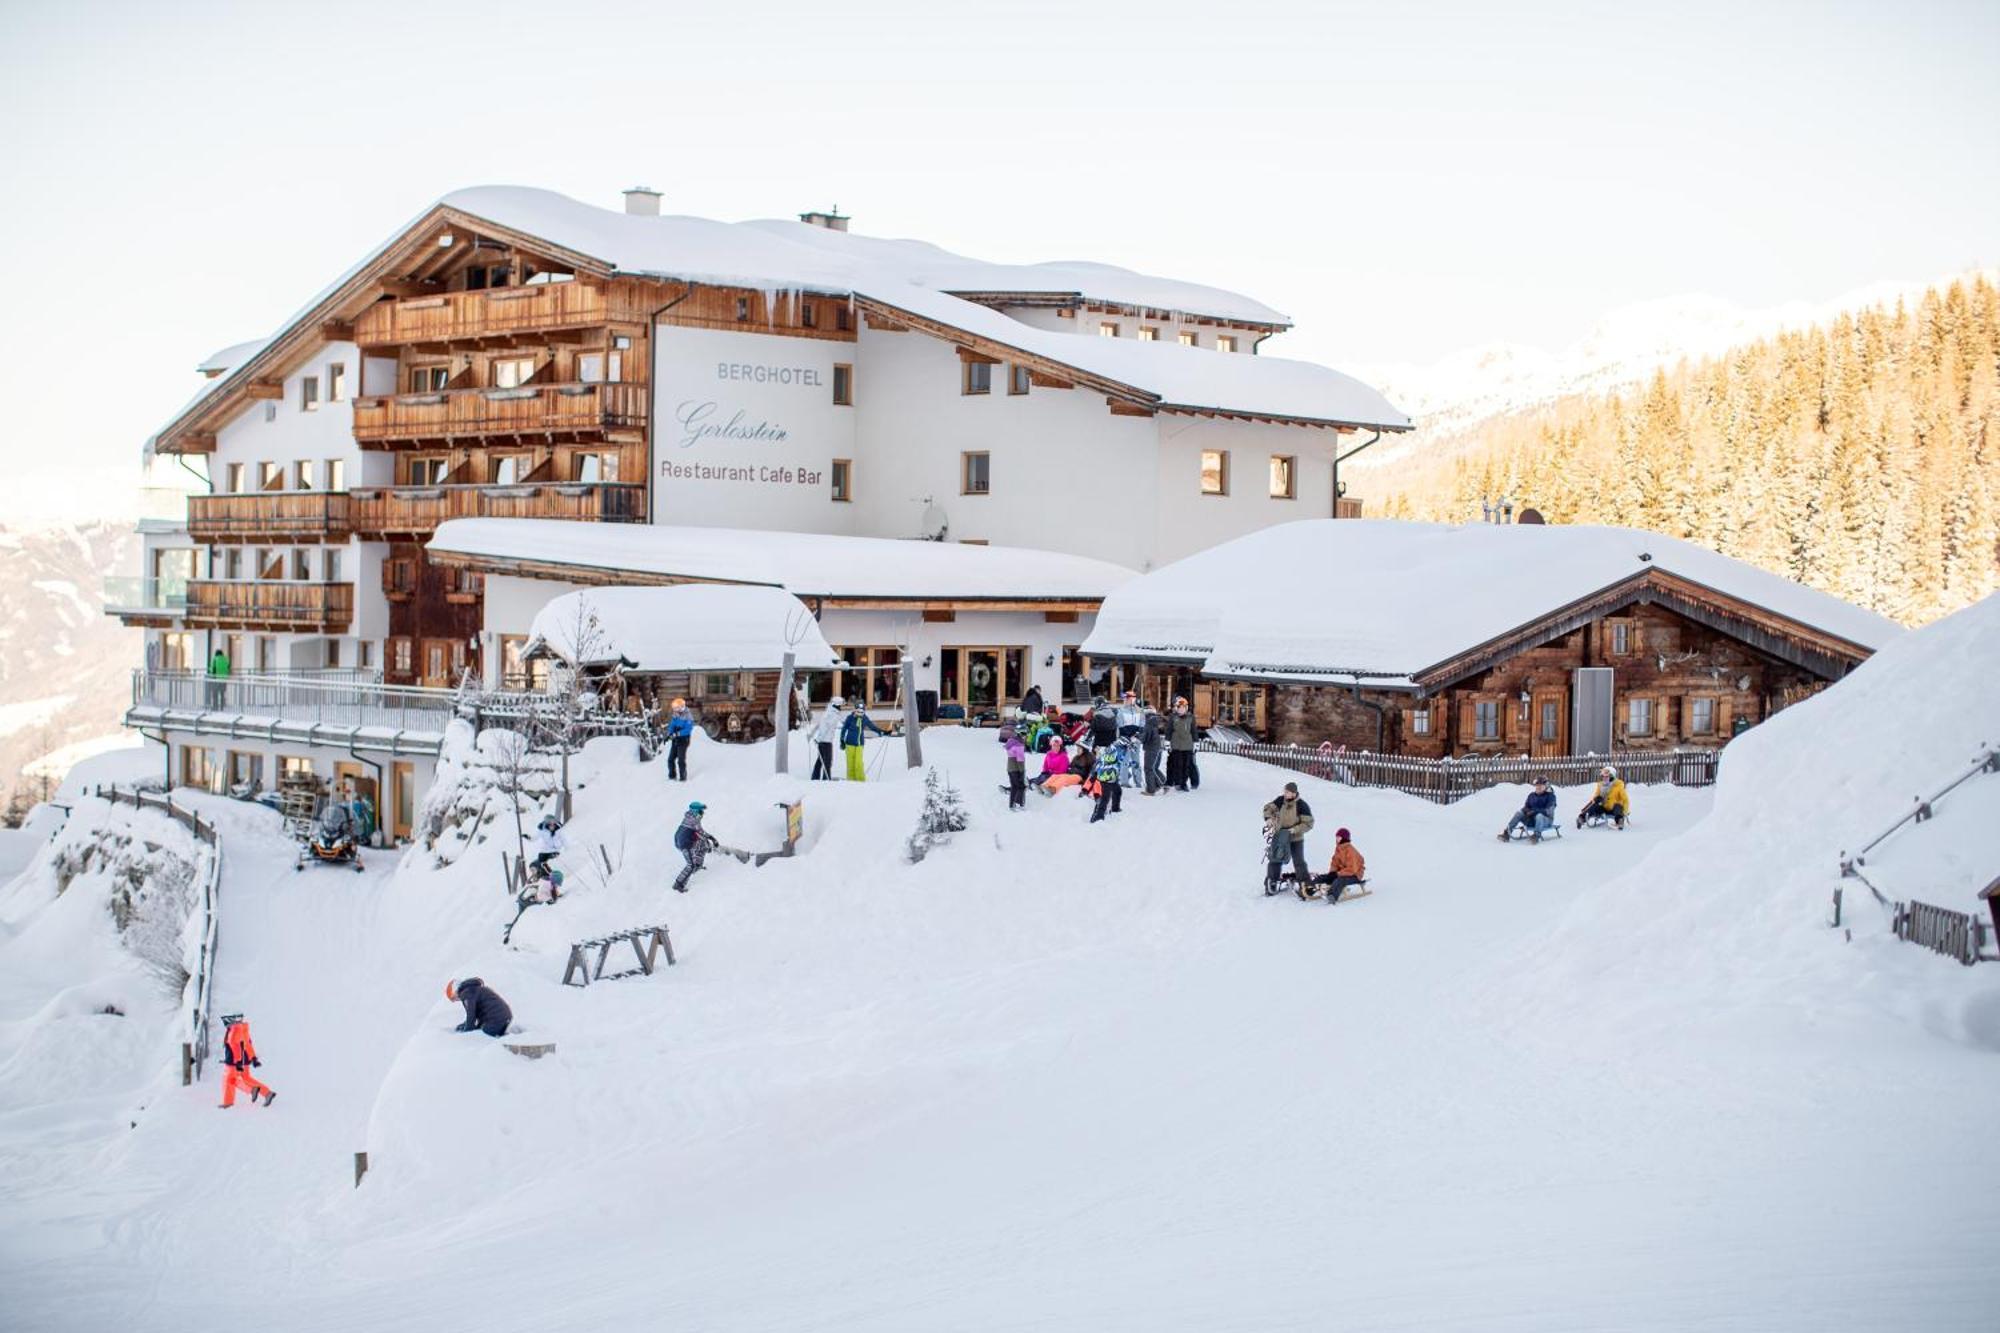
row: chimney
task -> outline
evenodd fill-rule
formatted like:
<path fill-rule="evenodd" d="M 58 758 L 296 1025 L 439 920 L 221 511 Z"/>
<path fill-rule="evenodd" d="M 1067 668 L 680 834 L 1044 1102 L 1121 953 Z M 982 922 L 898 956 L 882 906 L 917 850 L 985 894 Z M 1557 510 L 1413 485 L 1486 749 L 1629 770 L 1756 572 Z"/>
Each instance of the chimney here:
<path fill-rule="evenodd" d="M 629 215 L 658 217 L 660 214 L 661 193 L 646 186 L 636 186 L 623 191 L 625 213 Z"/>
<path fill-rule="evenodd" d="M 832 209 L 825 211 L 812 211 L 799 214 L 799 220 L 809 225 L 846 233 L 850 219 L 845 215 L 839 213 L 836 204 Z"/>

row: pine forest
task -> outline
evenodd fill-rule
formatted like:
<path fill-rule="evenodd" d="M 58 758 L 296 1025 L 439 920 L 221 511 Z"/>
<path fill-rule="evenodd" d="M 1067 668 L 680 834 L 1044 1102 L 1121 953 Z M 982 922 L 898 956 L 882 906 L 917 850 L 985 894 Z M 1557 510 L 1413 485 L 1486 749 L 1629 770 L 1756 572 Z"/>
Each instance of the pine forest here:
<path fill-rule="evenodd" d="M 1862 309 L 1822 327 L 1786 332 L 1703 362 L 1683 364 L 1625 392 L 1565 398 L 1481 422 L 1460 440 L 1442 440 L 1357 479 L 1356 489 L 1378 494 L 1387 517 L 1462 521 L 1479 514 L 1483 498 L 1505 496 L 1556 523 L 1616 524 L 1653 529 L 1712 547 L 1916 626 L 1974 602 L 2000 585 L 2000 291 L 1981 275 L 1928 291 L 1917 304 Z"/>

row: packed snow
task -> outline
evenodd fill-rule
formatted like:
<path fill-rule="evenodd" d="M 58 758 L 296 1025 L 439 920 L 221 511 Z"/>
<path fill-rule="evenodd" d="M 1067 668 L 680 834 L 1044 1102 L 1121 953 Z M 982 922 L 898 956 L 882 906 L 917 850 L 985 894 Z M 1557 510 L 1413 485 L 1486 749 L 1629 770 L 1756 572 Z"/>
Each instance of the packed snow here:
<path fill-rule="evenodd" d="M 2000 1091 L 2000 977 L 1895 941 L 1872 904 L 1827 928 L 1838 859 L 2000 733 L 2000 600 L 1891 643 L 1845 681 L 1730 744 L 1715 791 L 1637 788 L 1629 830 L 1580 830 L 1537 848 L 1493 839 L 1521 792 L 1498 788 L 1451 806 L 1298 778 L 1318 818 L 1307 847 L 1324 865 L 1335 825 L 1352 828 L 1374 892 L 1334 906 L 1259 893 L 1258 808 L 1288 775 L 1246 760 L 1204 756 L 1199 791 L 1128 797 L 1103 825 L 1066 793 L 1008 814 L 993 732 L 932 728 L 925 757 L 965 793 L 972 825 L 913 867 L 899 855 L 923 788 L 898 739 L 869 742 L 866 784 L 772 777 L 770 747 L 695 742 L 685 786 L 611 740 L 578 755 L 565 901 L 529 910 L 506 950 L 500 860 L 516 835 L 501 812 L 363 873 L 297 872 L 268 811 L 189 794 L 222 823 L 228 849 L 218 1003 L 249 1014 L 276 1105 L 215 1111 L 216 1080 L 183 1091 L 171 1073 L 174 1004 L 146 991 L 88 884 L 57 896 L 44 857 L 0 894 L 0 1273 L 12 1328 L 257 1324 L 290 1330 L 583 1326 L 616 1320 L 704 1328 L 1987 1329 L 2000 1201 L 1971 1181 Z M 1963 911 L 1994 858 L 2000 777 L 1979 776 L 1869 860 L 1883 883 Z M 679 964 L 652 977 L 563 989 L 569 942 L 655 921 L 670 924 Z M 678 897 L 670 829 L 692 797 L 725 847 L 774 850 L 784 801 L 804 797 L 800 854 L 755 868 L 718 854 Z M 443 980 L 479 974 L 510 1001 L 524 1038 L 558 1046 L 532 1064 L 456 1025 Z M 66 832 L 139 818 L 81 803 Z"/>
<path fill-rule="evenodd" d="M 721 671 L 778 669 L 789 651 L 800 669 L 830 669 L 838 661 L 810 610 L 794 596 L 769 586 L 690 585 L 665 587 L 597 588 L 564 594 L 549 601 L 535 617 L 522 652 L 531 655 L 544 647 L 564 662 L 589 666 L 622 663 L 642 671 Z"/>
<path fill-rule="evenodd" d="M 653 525 L 596 525 L 544 519 L 470 518 L 441 523 L 428 544 L 433 551 L 571 566 L 583 571 L 617 571 L 738 584 L 765 584 L 801 597 L 943 598 L 975 600 L 1096 599 L 1137 575 L 1129 568 L 1090 558 L 1024 548 L 759 530 Z"/>
<path fill-rule="evenodd" d="M 1200 659 L 1211 673 L 1277 675 L 1300 680 L 1369 678 L 1387 686 L 1406 686 L 1424 670 L 1651 569 L 1673 575 L 1872 650 L 1894 641 L 1904 630 L 1881 616 L 1695 544 L 1636 529 L 1574 525 L 1434 524 L 1377 520 L 1306 520 L 1263 529 L 1182 559 L 1123 585 L 1105 599 L 1083 651 L 1101 656 Z M 1328 578 L 1336 595 L 1301 599 L 1296 582 L 1303 570 Z"/>

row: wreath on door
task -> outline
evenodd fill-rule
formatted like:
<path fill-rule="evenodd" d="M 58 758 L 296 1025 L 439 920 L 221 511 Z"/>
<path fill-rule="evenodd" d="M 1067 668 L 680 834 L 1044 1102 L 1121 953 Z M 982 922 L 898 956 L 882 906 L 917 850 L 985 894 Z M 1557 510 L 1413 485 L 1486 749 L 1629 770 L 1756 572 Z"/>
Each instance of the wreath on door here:
<path fill-rule="evenodd" d="M 971 665 L 969 673 L 970 684 L 975 688 L 983 690 L 991 684 L 995 674 L 994 669 L 991 665 L 984 662 L 976 662 Z"/>

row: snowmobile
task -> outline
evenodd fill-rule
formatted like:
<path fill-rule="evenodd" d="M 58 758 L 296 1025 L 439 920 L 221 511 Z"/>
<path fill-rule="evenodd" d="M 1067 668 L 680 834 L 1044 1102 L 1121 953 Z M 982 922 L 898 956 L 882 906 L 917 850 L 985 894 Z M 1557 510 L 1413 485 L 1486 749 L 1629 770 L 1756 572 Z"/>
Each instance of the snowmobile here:
<path fill-rule="evenodd" d="M 363 866 L 358 850 L 357 831 L 352 813 L 345 804 L 335 801 L 326 805 L 315 821 L 309 833 L 302 843 L 294 871 L 302 871 L 307 864 L 348 864 L 357 873 L 362 873 Z"/>

